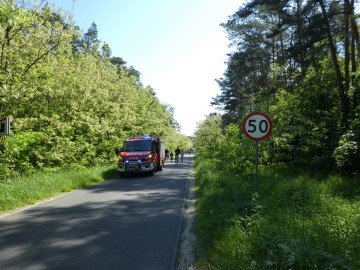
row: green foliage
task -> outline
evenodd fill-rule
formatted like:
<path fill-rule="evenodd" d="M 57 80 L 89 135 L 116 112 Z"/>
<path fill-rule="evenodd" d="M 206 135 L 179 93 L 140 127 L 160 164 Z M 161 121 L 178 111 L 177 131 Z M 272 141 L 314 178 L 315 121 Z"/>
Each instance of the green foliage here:
<path fill-rule="evenodd" d="M 98 166 L 90 168 L 74 168 L 70 170 L 64 170 L 60 172 L 54 173 L 37 172 L 29 176 L 21 176 L 13 178 L 11 181 L 0 181 L 0 214 L 31 204 L 33 204 L 41 200 L 47 199 L 63 192 L 68 192 L 78 188 L 82 188 L 102 181 L 115 175 L 117 175 L 113 165 L 108 166 Z"/>
<path fill-rule="evenodd" d="M 223 109 L 223 116 L 210 116 L 200 125 L 196 135 L 195 145 L 197 150 L 195 166 L 197 179 L 197 231 L 204 256 L 197 261 L 201 269 L 359 269 L 360 182 L 358 178 L 360 159 L 360 133 L 358 51 L 356 51 L 352 34 L 358 33 L 354 3 L 327 1 L 303 2 L 289 0 L 285 1 L 247 1 L 223 26 L 236 49 L 229 56 L 228 66 L 224 75 L 218 82 L 222 92 L 214 99 L 213 104 Z M 273 120 L 273 131 L 270 137 L 260 144 L 260 183 L 257 193 L 253 193 L 254 169 L 252 153 L 255 154 L 254 145 L 241 135 L 239 126 L 246 114 L 253 111 L 265 111 Z M 344 14 L 338 11 L 348 8 L 349 14 Z M 330 176 L 335 172 L 341 172 L 340 176 Z"/>
<path fill-rule="evenodd" d="M 246 139 L 239 127 L 235 125 L 229 125 L 226 129 L 222 138 L 221 144 L 219 146 L 219 157 L 222 157 L 222 166 L 224 170 L 232 172 L 238 174 L 254 170 L 255 148 L 255 143 Z"/>
<path fill-rule="evenodd" d="M 224 129 L 222 129 L 222 123 L 220 115 L 214 115 L 209 117 L 199 124 L 197 132 L 195 134 L 195 140 L 194 145 L 199 158 L 210 159 L 216 169 L 229 171 L 234 174 L 240 174 L 255 170 L 254 162 L 255 158 L 255 142 L 248 139 L 245 136 L 238 125 L 230 124 Z M 261 162 L 266 161 L 269 157 L 269 144 L 266 142 L 259 142 L 259 155 Z"/>
<path fill-rule="evenodd" d="M 32 151 L 42 146 L 42 144 L 45 134 L 38 132 L 25 132 L 17 136 L 6 139 L 2 145 L 0 160 L 1 166 L 2 178 L 8 176 L 12 170 L 21 173 L 29 173 L 34 172 L 34 168 L 37 164 L 37 160 L 41 155 L 39 151 Z"/>
<path fill-rule="evenodd" d="M 219 128 L 220 122 L 221 120 L 219 116 L 213 115 L 208 118 L 198 125 L 198 128 L 195 134 L 195 140 L 194 145 L 199 155 L 205 158 L 214 158 L 218 162 L 219 153 L 220 149 L 219 145 L 222 137 L 221 131 Z"/>
<path fill-rule="evenodd" d="M 176 151 L 174 150 L 178 147 L 181 149 L 191 149 L 193 148 L 193 144 L 192 140 L 188 137 L 184 135 L 178 133 L 174 131 L 173 133 L 168 134 L 165 136 L 164 137 L 167 150 L 168 149 L 171 151 Z"/>
<path fill-rule="evenodd" d="M 358 254 L 360 250 L 359 226 L 360 222 L 360 182 L 357 177 L 331 176 L 315 167 L 310 171 L 306 166 L 266 166 L 273 144 L 260 143 L 260 183 L 256 194 L 253 189 L 255 172 L 253 157 L 255 151 L 253 142 L 241 135 L 238 127 L 232 124 L 225 130 L 221 130 L 221 121 L 219 116 L 211 116 L 199 125 L 195 142 L 196 149 L 195 164 L 197 192 L 197 221 L 196 230 L 202 253 L 197 262 L 199 269 L 354 269 L 358 269 L 360 265 Z"/>
<path fill-rule="evenodd" d="M 350 124 L 350 130 L 340 138 L 339 142 L 339 146 L 335 149 L 334 153 L 334 157 L 336 161 L 337 167 L 341 172 L 350 173 L 359 173 L 360 155 L 360 107 L 359 105 L 355 111 L 354 116 Z"/>
<path fill-rule="evenodd" d="M 0 140 L 0 179 L 4 179 L 20 173 L 32 173 L 38 170 L 53 170 L 59 168 L 79 167 L 114 162 L 114 148 L 122 144 L 123 140 L 129 136 L 147 134 L 169 138 L 170 144 L 187 146 L 192 144 L 185 136 L 176 133 L 172 125 L 173 115 L 168 110 L 168 106 L 160 102 L 151 87 L 143 87 L 139 79 L 140 74 L 133 67 L 127 68 L 121 58 L 112 58 L 110 47 L 106 43 L 100 48 L 96 23 L 92 24 L 82 39 L 78 28 L 65 22 L 69 21 L 63 14 L 55 12 L 49 7 L 23 9 L 14 5 L 13 1 L 2 1 L 0 5 L 1 18 L 0 23 L 0 116 L 11 118 L 11 135 Z"/>
<path fill-rule="evenodd" d="M 320 167 L 326 170 L 336 170 L 346 173 L 358 173 L 360 154 L 358 150 L 358 132 L 354 129 L 359 115 L 357 111 L 360 95 L 358 63 L 358 52 L 355 47 L 358 30 L 357 16 L 354 2 L 344 1 L 340 2 L 328 1 L 302 2 L 292 0 L 280 1 L 262 1 L 252 0 L 245 3 L 222 25 L 227 33 L 234 50 L 229 56 L 223 78 L 217 80 L 222 93 L 215 97 L 212 104 L 222 109 L 222 122 L 224 128 L 231 124 L 240 124 L 248 112 L 261 111 L 268 113 L 274 119 L 274 130 L 271 140 L 272 145 L 267 162 L 278 164 L 307 165 Z M 342 14 L 341 10 L 349 10 Z"/>
<path fill-rule="evenodd" d="M 358 269 L 360 265 L 358 254 L 360 248 L 359 235 L 360 210 L 359 191 L 356 199 L 351 201 L 327 192 L 332 183 L 331 178 L 327 178 L 321 183 L 307 175 L 293 176 L 266 174 L 261 177 L 260 191 L 257 195 L 252 192 L 252 178 L 248 173 L 237 176 L 225 171 L 215 171 L 207 159 L 197 163 L 196 169 L 197 173 L 197 232 L 203 252 L 203 257 L 198 262 L 200 269 Z"/>
<path fill-rule="evenodd" d="M 360 160 L 359 157 L 360 157 L 359 150 L 358 142 L 355 139 L 355 134 L 351 132 L 347 132 L 349 133 L 345 134 L 340 138 L 339 145 L 335 150 L 334 153 L 334 159 L 335 157 L 337 167 L 341 170 L 345 172 L 347 171 L 352 172 L 358 170 L 358 165 Z"/>
<path fill-rule="evenodd" d="M 340 118 L 339 107 L 336 102 L 337 98 L 336 88 L 332 87 L 332 75 L 325 66 L 323 72 L 317 71 L 310 72 L 303 86 L 292 93 L 283 90 L 278 92 L 274 103 L 270 108 L 270 113 L 273 117 L 274 132 L 271 137 L 272 143 L 272 150 L 270 154 L 273 162 L 282 162 L 313 166 L 315 165 L 327 169 L 331 169 L 334 164 L 333 153 L 338 144 L 338 139 L 341 133 L 340 126 L 341 116 Z"/>

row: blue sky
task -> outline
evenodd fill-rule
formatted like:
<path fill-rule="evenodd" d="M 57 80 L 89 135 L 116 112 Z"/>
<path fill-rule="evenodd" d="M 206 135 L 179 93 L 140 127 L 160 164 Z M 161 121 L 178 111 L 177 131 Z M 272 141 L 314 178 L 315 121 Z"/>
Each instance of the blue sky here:
<path fill-rule="evenodd" d="M 49 0 L 58 8 L 62 8 L 67 12 L 71 13 L 75 22 L 84 32 L 95 22 L 99 32 L 98 36 L 101 41 L 109 44 L 112 51 L 112 56 L 121 57 L 127 62 L 127 66 L 132 66 L 141 73 L 141 80 L 144 86 L 150 85 L 155 91 L 161 103 L 170 104 L 175 110 L 175 118 L 181 126 L 181 134 L 192 135 L 196 128 L 198 122 L 204 120 L 209 113 L 215 112 L 215 108 L 210 106 L 211 99 L 221 92 L 215 80 L 221 78 L 226 68 L 225 62 L 227 58 L 226 54 L 230 52 L 229 42 L 223 29 L 219 24 L 227 21 L 228 16 L 236 12 L 243 2 L 243 0 L 84 0 Z"/>

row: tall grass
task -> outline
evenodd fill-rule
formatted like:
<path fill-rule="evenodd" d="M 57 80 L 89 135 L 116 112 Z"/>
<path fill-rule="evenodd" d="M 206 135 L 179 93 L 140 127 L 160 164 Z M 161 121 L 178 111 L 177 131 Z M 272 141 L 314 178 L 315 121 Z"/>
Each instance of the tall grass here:
<path fill-rule="evenodd" d="M 202 159 L 198 157 L 195 163 L 197 182 L 197 232 L 203 253 L 198 262 L 199 269 L 328 269 L 360 269 L 360 179 L 348 179 L 338 176 L 332 176 L 304 173 L 297 171 L 272 170 L 266 174 L 263 167 L 258 192 L 254 193 L 253 184 L 253 174 L 241 174 L 235 175 L 229 172 L 218 170 L 210 159 Z"/>
<path fill-rule="evenodd" d="M 0 181 L 0 214 L 40 201 L 54 196 L 63 192 L 68 192 L 78 188 L 82 188 L 102 181 L 115 175 L 116 171 L 113 165 L 108 165 L 106 166 L 99 166 L 88 168 L 71 169 L 64 171 L 49 173 L 38 173 L 28 176 L 23 176 Z"/>

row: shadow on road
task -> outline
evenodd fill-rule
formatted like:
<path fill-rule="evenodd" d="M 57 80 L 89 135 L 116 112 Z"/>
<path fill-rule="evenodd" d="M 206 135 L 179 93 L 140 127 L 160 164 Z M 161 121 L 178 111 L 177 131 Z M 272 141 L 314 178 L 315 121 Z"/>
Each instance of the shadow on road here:
<path fill-rule="evenodd" d="M 152 177 L 137 175 L 133 175 L 120 178 L 116 177 L 103 183 L 70 193 L 64 196 L 10 216 L 0 220 L 0 269 L 131 269 L 173 269 L 175 258 L 175 251 L 186 190 L 186 184 L 192 159 L 188 156 L 183 163 L 176 164 L 166 163 L 163 171 L 157 173 Z"/>

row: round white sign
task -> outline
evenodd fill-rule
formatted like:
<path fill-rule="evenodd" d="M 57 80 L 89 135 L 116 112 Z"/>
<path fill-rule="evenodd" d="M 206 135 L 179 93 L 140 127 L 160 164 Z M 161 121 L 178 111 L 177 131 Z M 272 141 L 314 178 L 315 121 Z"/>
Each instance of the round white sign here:
<path fill-rule="evenodd" d="M 270 134 L 272 130 L 272 122 L 269 116 L 268 117 L 265 113 L 259 112 L 253 112 L 246 116 L 242 124 L 242 129 L 246 136 L 250 139 L 257 141 L 263 140 L 267 138 Z"/>

